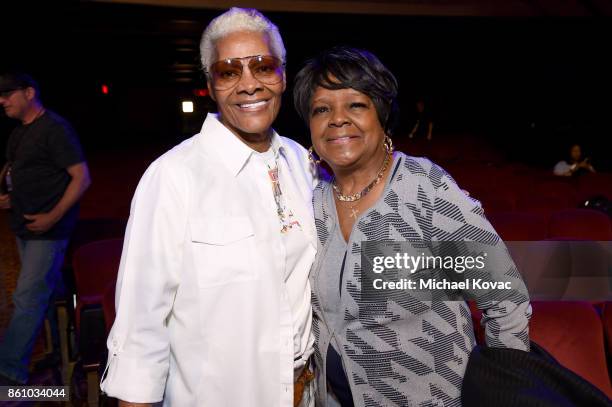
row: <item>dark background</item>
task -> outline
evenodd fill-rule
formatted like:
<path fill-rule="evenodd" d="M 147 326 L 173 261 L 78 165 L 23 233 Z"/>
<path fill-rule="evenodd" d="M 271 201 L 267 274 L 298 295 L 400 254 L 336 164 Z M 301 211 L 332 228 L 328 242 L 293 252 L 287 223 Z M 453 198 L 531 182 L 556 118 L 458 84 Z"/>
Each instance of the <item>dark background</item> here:
<path fill-rule="evenodd" d="M 607 17 L 435 17 L 265 12 L 279 26 L 288 51 L 287 72 L 289 85 L 283 101 L 284 107 L 274 127 L 281 133 L 309 145 L 307 130 L 292 109 L 291 81 L 304 61 L 326 47 L 342 44 L 370 49 L 396 74 L 400 83 L 402 124 L 396 138 L 408 133 L 409 119 L 416 98 L 424 96 L 435 117 L 435 134 L 473 134 L 499 146 L 510 159 L 548 168 L 564 156 L 569 142 L 580 141 L 598 170 L 612 169 L 608 139 L 612 133 L 610 100 L 612 65 L 610 58 L 611 20 Z M 45 105 L 66 117 L 75 125 L 88 152 L 168 147 L 198 131 L 206 111 L 213 105 L 208 98 L 195 96 L 193 90 L 205 88 L 204 78 L 199 67 L 199 40 L 204 27 L 220 10 L 195 9 L 73 2 L 22 3 L 18 6 L 2 5 L 0 69 L 23 68 L 39 79 Z M 0 120 L 0 151 L 4 145 L 14 122 L 1 115 Z M 181 99 L 195 100 L 196 112 L 190 115 L 180 113 Z M 101 84 L 109 85 L 109 95 L 102 95 Z"/>

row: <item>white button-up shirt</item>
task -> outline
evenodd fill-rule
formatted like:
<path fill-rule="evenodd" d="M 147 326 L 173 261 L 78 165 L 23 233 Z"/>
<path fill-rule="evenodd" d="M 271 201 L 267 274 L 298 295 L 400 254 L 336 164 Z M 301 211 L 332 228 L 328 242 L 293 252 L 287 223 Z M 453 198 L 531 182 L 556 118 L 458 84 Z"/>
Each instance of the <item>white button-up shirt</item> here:
<path fill-rule="evenodd" d="M 133 402 L 159 402 L 173 406 L 235 406 L 288 407 L 293 405 L 294 368 L 301 366 L 312 352 L 310 293 L 308 275 L 316 250 L 316 238 L 311 205 L 312 191 L 316 178 L 305 149 L 288 139 L 273 135 L 272 146 L 276 152 L 282 193 L 300 225 L 296 233 L 303 233 L 309 243 L 302 253 L 292 259 L 288 268 L 286 240 L 282 237 L 271 185 L 261 181 L 267 174 L 263 161 L 255 159 L 255 152 L 228 130 L 213 114 L 208 114 L 200 133 L 166 153 L 151 165 L 141 179 L 132 203 L 116 288 L 116 319 L 108 339 L 109 361 L 101 387 L 109 396 Z"/>

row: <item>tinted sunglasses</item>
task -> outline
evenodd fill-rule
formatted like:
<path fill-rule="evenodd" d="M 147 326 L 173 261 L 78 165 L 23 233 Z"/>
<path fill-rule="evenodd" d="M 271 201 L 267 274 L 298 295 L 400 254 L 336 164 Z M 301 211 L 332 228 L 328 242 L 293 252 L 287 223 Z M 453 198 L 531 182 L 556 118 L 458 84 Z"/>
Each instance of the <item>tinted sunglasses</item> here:
<path fill-rule="evenodd" d="M 270 55 L 258 55 L 239 58 L 232 58 L 220 60 L 211 65 L 209 74 L 211 76 L 213 88 L 217 90 L 226 90 L 236 85 L 242 77 L 244 66 L 242 60 L 248 60 L 247 66 L 254 78 L 264 84 L 271 85 L 277 84 L 283 80 L 283 70 L 284 64 L 280 59 Z"/>

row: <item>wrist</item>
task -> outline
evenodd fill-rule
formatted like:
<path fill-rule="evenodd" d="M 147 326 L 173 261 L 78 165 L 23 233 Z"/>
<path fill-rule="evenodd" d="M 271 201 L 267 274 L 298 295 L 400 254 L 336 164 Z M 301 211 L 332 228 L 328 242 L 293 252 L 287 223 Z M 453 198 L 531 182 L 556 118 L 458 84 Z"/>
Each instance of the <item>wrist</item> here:
<path fill-rule="evenodd" d="M 49 217 L 53 224 L 57 223 L 62 217 L 64 212 L 56 209 L 51 210 L 53 211 L 48 212 Z"/>

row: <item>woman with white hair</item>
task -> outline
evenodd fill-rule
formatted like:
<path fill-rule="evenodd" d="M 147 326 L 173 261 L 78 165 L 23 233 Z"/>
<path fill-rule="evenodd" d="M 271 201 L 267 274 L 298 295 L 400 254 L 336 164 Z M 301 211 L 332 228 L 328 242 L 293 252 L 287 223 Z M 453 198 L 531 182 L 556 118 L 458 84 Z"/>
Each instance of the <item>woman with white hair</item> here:
<path fill-rule="evenodd" d="M 305 150 L 296 143 L 275 133 L 271 126 L 278 113 L 285 85 L 285 50 L 277 27 L 255 10 L 233 8 L 213 20 L 204 31 L 200 51 L 210 94 L 217 104 L 218 114 L 208 114 L 200 133 L 164 154 L 149 167 L 139 184 L 132 203 L 116 289 L 116 319 L 108 338 L 109 360 L 101 389 L 125 406 L 159 403 L 169 406 L 241 406 L 282 407 L 314 405 L 312 375 L 307 363 L 313 351 L 312 320 L 308 274 L 316 252 L 316 238 L 311 203 L 314 175 Z"/>

